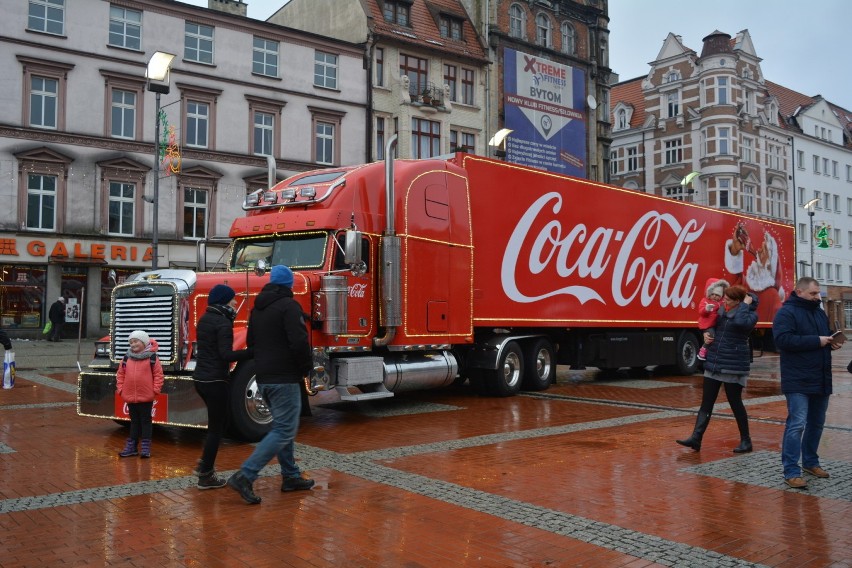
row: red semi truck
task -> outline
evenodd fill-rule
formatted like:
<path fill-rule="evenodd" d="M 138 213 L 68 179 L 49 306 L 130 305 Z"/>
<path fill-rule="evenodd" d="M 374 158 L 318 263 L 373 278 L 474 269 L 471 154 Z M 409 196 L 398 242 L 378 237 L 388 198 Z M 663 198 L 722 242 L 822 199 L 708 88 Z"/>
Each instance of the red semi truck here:
<path fill-rule="evenodd" d="M 695 322 L 706 279 L 716 277 L 747 285 L 760 296 L 760 327 L 769 327 L 774 312 L 794 283 L 792 226 L 460 153 L 440 159 L 396 160 L 300 173 L 246 198 L 244 216 L 233 221 L 227 272 L 166 269 L 141 273 L 114 288 L 109 340 L 99 343 L 94 362 L 79 377 L 78 412 L 82 415 L 120 420 L 126 417 L 114 387 L 115 369 L 126 351 L 128 333 L 140 327 L 157 339 L 166 373 L 165 387 L 155 406 L 155 423 L 205 427 L 206 411 L 192 384 L 196 323 L 205 310 L 208 291 L 221 282 L 236 289 L 240 303 L 235 328 L 235 348 L 244 347 L 247 316 L 273 265 L 286 264 L 295 271 L 294 295 L 307 315 L 315 368 L 305 385 L 311 390 L 335 390 L 344 401 L 390 397 L 401 391 L 445 386 L 466 379 L 481 395 L 510 396 L 522 389 L 543 390 L 554 381 L 556 364 L 607 369 L 667 365 L 686 375 L 696 372 L 700 339 Z M 231 421 L 237 436 L 256 441 L 267 429 L 271 418 L 256 388 L 251 360 L 233 369 Z"/>

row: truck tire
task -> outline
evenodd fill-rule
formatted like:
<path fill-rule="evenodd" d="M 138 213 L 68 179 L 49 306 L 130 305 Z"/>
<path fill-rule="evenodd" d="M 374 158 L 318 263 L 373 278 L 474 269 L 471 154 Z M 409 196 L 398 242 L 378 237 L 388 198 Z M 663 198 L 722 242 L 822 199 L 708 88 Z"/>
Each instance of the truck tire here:
<path fill-rule="evenodd" d="M 503 348 L 496 370 L 488 370 L 484 372 L 486 384 L 492 396 L 505 397 L 516 395 L 520 390 L 524 369 L 523 355 L 519 345 L 515 341 L 511 341 Z"/>
<path fill-rule="evenodd" d="M 230 410 L 230 429 L 236 438 L 249 442 L 257 442 L 269 431 L 272 421 L 272 417 L 265 403 L 259 395 L 258 386 L 255 380 L 254 361 L 249 361 L 239 365 L 232 376 L 230 398 L 229 402 Z"/>
<path fill-rule="evenodd" d="M 700 345 L 695 334 L 688 332 L 683 332 L 680 337 L 678 344 L 676 357 L 677 357 L 675 368 L 680 375 L 694 375 L 698 368 L 699 362 L 697 357 Z"/>
<path fill-rule="evenodd" d="M 540 338 L 527 345 L 529 349 L 525 350 L 524 363 L 523 388 L 530 391 L 539 391 L 546 390 L 554 381 L 556 370 L 556 361 L 555 350 L 552 343 L 547 338 Z"/>

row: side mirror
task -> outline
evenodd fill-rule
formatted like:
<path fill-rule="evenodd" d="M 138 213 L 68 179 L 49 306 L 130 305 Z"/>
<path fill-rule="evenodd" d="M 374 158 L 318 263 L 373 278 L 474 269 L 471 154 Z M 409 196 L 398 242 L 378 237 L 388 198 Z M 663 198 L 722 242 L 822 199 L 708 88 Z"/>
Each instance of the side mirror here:
<path fill-rule="evenodd" d="M 257 259 L 254 270 L 255 275 L 259 276 L 263 276 L 267 272 L 268 266 L 266 259 Z"/>
<path fill-rule="evenodd" d="M 361 254 L 362 250 L 362 233 L 359 231 L 350 229 L 345 231 L 344 259 L 344 263 L 350 265 L 362 263 L 362 258 Z"/>

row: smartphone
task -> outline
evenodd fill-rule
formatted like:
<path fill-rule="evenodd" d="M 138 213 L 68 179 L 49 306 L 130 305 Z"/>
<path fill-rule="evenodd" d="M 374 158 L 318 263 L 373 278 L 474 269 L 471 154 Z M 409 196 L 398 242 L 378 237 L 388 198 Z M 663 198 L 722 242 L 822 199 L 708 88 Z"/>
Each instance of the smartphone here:
<path fill-rule="evenodd" d="M 837 331 L 833 333 L 832 333 L 830 337 L 833 339 L 839 337 L 837 336 L 843 335 L 843 332 L 841 331 Z"/>

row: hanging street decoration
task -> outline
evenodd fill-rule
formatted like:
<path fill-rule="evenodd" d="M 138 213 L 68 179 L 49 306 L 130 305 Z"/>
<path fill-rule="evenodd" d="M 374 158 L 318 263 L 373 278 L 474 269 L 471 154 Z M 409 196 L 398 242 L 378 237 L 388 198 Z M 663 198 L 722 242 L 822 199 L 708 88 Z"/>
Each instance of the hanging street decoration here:
<path fill-rule="evenodd" d="M 158 142 L 158 153 L 160 166 L 160 170 L 165 172 L 167 176 L 180 173 L 181 161 L 180 148 L 177 142 L 176 131 L 174 125 L 169 125 L 165 111 L 160 109 L 159 119 L 161 126 L 161 136 Z"/>
<path fill-rule="evenodd" d="M 815 230 L 815 237 L 818 242 L 816 246 L 823 249 L 829 248 L 833 245 L 833 241 L 829 237 L 830 231 L 829 233 L 830 227 L 824 224 Z"/>

